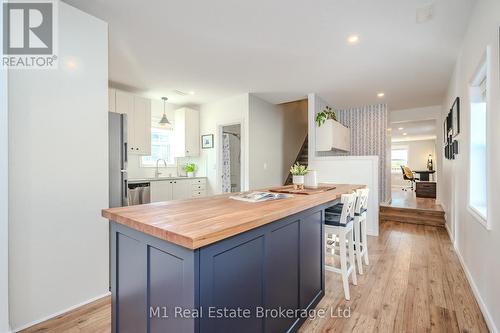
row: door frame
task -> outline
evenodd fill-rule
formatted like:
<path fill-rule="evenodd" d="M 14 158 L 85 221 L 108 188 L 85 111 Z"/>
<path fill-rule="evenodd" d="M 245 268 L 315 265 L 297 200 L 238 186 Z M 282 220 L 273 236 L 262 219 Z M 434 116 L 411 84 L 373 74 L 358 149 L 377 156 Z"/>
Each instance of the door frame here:
<path fill-rule="evenodd" d="M 217 131 L 214 144 L 216 148 L 216 156 L 217 160 L 216 162 L 217 170 L 216 175 L 217 179 L 216 184 L 217 184 L 216 193 L 222 193 L 222 154 L 222 143 L 223 127 L 227 126 L 236 125 L 240 125 L 240 187 L 241 191 L 248 191 L 248 179 L 247 172 L 248 174 L 247 162 L 246 135 L 244 123 L 243 119 L 235 121 L 217 124 Z"/>

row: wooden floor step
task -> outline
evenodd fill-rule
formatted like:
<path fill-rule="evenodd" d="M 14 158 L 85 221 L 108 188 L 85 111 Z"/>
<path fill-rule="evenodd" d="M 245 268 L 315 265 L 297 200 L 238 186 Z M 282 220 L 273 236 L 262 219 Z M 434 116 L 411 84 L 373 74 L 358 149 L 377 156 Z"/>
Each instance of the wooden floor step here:
<path fill-rule="evenodd" d="M 405 208 L 398 208 L 392 207 L 380 206 L 379 215 L 379 219 L 381 222 L 388 221 L 403 222 L 408 223 L 428 225 L 437 226 L 445 226 L 445 216 L 444 211 L 438 211 L 417 209 Z"/>

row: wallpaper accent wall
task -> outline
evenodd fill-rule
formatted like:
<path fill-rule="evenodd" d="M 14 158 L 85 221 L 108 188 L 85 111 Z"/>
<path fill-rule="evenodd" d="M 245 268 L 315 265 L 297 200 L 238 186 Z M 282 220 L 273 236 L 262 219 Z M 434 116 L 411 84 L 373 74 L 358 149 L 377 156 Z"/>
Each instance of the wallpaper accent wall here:
<path fill-rule="evenodd" d="M 378 104 L 337 111 L 337 120 L 345 126 L 350 127 L 351 149 L 350 153 L 333 153 L 329 155 L 348 156 L 364 156 L 375 155 L 379 156 L 379 177 L 380 191 L 379 196 L 380 200 L 384 202 L 390 199 L 390 157 L 388 153 L 390 146 L 390 137 L 388 132 L 389 122 L 389 114 L 386 104 Z"/>

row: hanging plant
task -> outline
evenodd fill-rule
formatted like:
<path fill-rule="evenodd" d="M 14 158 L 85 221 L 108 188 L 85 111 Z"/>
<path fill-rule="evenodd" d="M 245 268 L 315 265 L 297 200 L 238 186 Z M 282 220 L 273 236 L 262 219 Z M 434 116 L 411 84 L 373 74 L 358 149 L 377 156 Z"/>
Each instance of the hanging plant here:
<path fill-rule="evenodd" d="M 336 116 L 336 112 L 330 106 L 326 106 L 321 112 L 317 113 L 315 120 L 316 123 L 318 127 L 319 127 L 324 124 L 326 120 L 331 119 L 336 121 L 337 120 Z"/>

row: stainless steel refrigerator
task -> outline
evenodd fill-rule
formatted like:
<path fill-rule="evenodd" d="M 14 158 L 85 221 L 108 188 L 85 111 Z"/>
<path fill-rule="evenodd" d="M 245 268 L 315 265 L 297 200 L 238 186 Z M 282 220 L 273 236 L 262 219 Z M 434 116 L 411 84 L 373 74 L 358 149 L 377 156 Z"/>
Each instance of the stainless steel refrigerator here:
<path fill-rule="evenodd" d="M 109 207 L 119 207 L 128 205 L 128 190 L 127 167 L 128 156 L 127 133 L 127 116 L 124 114 L 109 112 L 109 123 L 108 121 L 109 133 Z"/>

